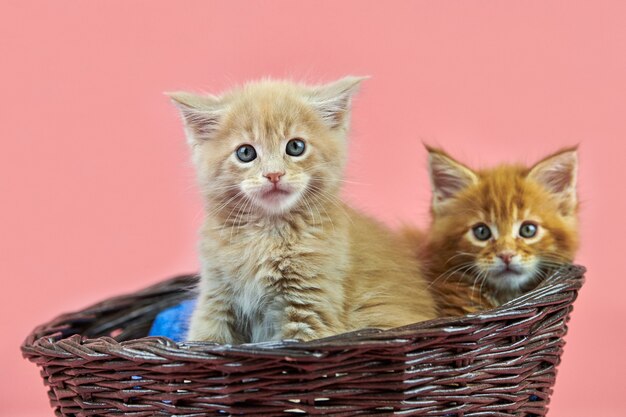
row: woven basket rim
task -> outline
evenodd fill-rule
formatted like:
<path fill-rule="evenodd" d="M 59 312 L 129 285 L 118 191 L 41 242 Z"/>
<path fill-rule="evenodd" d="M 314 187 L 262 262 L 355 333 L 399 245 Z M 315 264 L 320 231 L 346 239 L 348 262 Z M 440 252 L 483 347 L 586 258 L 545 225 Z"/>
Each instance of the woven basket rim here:
<path fill-rule="evenodd" d="M 181 359 L 188 361 L 210 360 L 232 351 L 249 357 L 292 357 L 302 359 L 309 357 L 316 360 L 324 356 L 325 352 L 356 347 L 385 349 L 408 343 L 417 339 L 440 338 L 442 334 L 451 335 L 458 331 L 462 332 L 467 326 L 486 323 L 493 320 L 516 319 L 532 316 L 537 306 L 560 303 L 564 297 L 570 297 L 573 289 L 575 294 L 584 285 L 586 268 L 580 265 L 565 265 L 555 271 L 536 288 L 521 296 L 498 307 L 462 317 L 440 318 L 388 330 L 365 329 L 307 342 L 290 341 L 251 343 L 239 345 L 222 345 L 211 342 L 176 342 L 166 337 L 144 337 L 121 342 L 107 336 L 88 338 L 76 333 L 63 338 L 62 323 L 75 316 L 97 311 L 104 303 L 120 299 L 132 298 L 137 292 L 109 298 L 78 311 L 61 315 L 52 320 L 37 327 L 28 335 L 21 347 L 24 356 L 31 359 L 41 356 L 42 352 L 51 357 L 65 358 L 90 351 L 89 355 L 98 352 L 136 360 L 140 356 L 144 362 L 164 363 L 168 360 Z M 174 282 L 198 276 L 194 274 L 177 276 L 148 287 L 139 292 L 149 292 L 165 282 Z"/>

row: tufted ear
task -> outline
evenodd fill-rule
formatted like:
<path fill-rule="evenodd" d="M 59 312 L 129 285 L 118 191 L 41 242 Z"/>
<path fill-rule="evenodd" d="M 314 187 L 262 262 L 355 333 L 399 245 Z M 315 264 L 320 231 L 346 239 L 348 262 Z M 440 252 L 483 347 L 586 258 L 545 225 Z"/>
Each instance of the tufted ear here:
<path fill-rule="evenodd" d="M 188 142 L 193 143 L 200 141 L 211 139 L 218 128 L 221 118 L 223 110 L 219 98 L 208 95 L 197 95 L 185 92 L 165 93 L 180 111 L 186 130 Z"/>
<path fill-rule="evenodd" d="M 528 174 L 528 178 L 535 180 L 549 191 L 560 201 L 563 208 L 566 212 L 574 210 L 577 206 L 577 195 L 576 191 L 578 162 L 577 148 L 569 148 L 558 152 L 540 161 L 531 168 Z"/>
<path fill-rule="evenodd" d="M 360 83 L 368 77 L 363 77 L 347 76 L 337 81 L 314 88 L 310 98 L 311 103 L 318 111 L 321 117 L 332 129 L 339 128 L 347 128 L 349 123 L 350 110 L 352 97 L 358 90 Z"/>
<path fill-rule="evenodd" d="M 433 210 L 436 212 L 448 201 L 456 197 L 458 193 L 462 191 L 469 186 L 478 182 L 478 177 L 472 170 L 456 161 L 448 155 L 442 150 L 426 146 L 429 153 L 428 165 L 433 196 L 432 203 Z"/>

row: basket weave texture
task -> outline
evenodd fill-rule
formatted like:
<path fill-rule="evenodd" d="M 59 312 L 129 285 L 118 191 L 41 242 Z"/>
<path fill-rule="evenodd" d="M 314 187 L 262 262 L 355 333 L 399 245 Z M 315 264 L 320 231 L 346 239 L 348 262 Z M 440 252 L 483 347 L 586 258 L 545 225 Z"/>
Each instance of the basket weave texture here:
<path fill-rule="evenodd" d="M 129 295 L 113 298 L 78 312 L 64 315 L 36 328 L 21 345 L 24 356 L 39 366 L 56 416 L 213 416 L 246 415 L 269 416 L 304 415 L 348 416 L 385 415 L 464 417 L 545 416 L 563 347 L 572 305 L 584 281 L 584 267 L 564 266 L 534 290 L 496 309 L 459 318 L 434 320 L 388 331 L 366 330 L 305 343 L 292 342 L 266 343 L 232 346 L 209 343 L 176 343 L 164 337 L 145 337 L 156 313 L 189 297 L 187 290 L 198 281 L 195 276 L 181 276 Z"/>

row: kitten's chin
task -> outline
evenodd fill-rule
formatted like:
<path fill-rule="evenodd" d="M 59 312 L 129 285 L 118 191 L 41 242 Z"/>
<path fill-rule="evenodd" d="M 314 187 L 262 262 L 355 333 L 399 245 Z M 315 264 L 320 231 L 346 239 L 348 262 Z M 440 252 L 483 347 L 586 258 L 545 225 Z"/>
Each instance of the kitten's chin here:
<path fill-rule="evenodd" d="M 534 271 L 522 270 L 523 269 L 513 270 L 507 269 L 507 270 L 496 272 L 490 272 L 487 279 L 490 285 L 498 292 L 513 293 L 515 294 L 522 291 L 533 280 L 535 273 Z"/>
<path fill-rule="evenodd" d="M 256 192 L 253 199 L 257 206 L 258 206 L 268 214 L 277 215 L 286 213 L 296 204 L 300 197 L 300 192 L 291 188 L 272 188 L 270 189 L 266 189 Z"/>

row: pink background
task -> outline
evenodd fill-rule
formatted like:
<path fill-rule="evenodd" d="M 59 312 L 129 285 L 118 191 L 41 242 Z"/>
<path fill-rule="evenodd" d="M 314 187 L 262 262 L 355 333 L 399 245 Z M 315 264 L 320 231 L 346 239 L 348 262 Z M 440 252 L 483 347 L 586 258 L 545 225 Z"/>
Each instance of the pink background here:
<path fill-rule="evenodd" d="M 403 220 L 426 225 L 429 195 L 422 141 L 440 145 L 470 164 L 485 165 L 503 161 L 530 162 L 562 146 L 581 143 L 580 189 L 583 245 L 578 261 L 589 267 L 588 282 L 577 303 L 552 405 L 551 417 L 623 416 L 626 270 L 624 266 L 626 150 L 626 8 L 624 2 L 592 1 L 461 2 L 271 1 L 170 1 L 44 2 L 3 0 L 0 10 L 0 270 L 1 276 L 0 415 L 52 415 L 36 367 L 20 358 L 18 346 L 33 327 L 64 311 L 75 310 L 114 294 L 133 291 L 171 275 L 197 269 L 195 242 L 201 211 L 178 116 L 161 92 L 177 89 L 219 91 L 240 82 L 269 75 L 312 81 L 329 81 L 346 74 L 371 75 L 356 102 L 348 178 L 353 181 L 344 192 L 349 201 L 393 225 Z"/>

